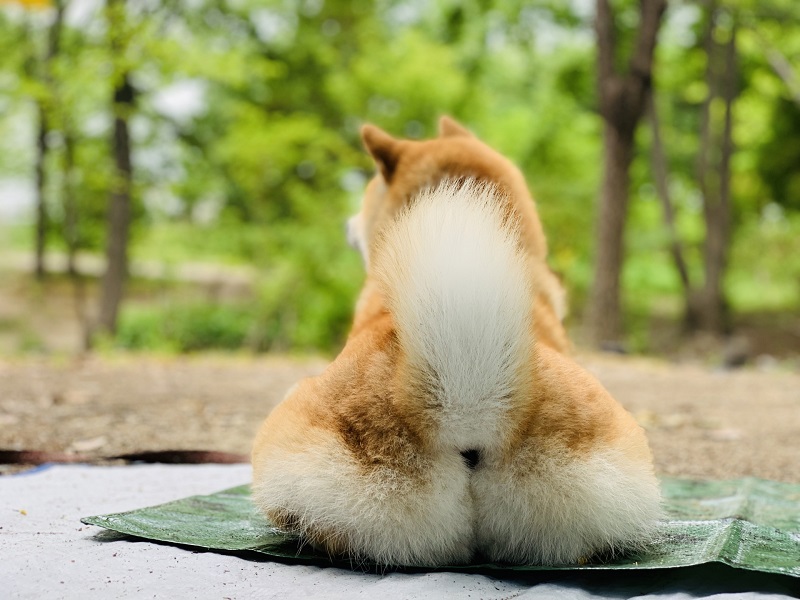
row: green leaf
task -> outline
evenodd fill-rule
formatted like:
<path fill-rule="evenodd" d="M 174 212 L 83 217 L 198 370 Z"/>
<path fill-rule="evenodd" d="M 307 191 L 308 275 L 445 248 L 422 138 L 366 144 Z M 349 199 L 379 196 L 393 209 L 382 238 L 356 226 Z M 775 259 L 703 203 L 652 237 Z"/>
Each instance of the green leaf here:
<path fill-rule="evenodd" d="M 713 562 L 719 562 L 738 568 L 800 577 L 800 485 L 751 478 L 727 481 L 695 481 L 669 478 L 661 481 L 668 517 L 657 542 L 645 552 L 634 555 L 618 556 L 606 562 L 596 561 L 583 565 L 535 566 L 479 563 L 444 567 L 453 570 L 517 570 L 658 569 L 690 566 Z M 244 485 L 205 496 L 194 496 L 157 506 L 121 513 L 83 518 L 82 522 L 145 539 L 204 548 L 209 550 L 253 552 L 283 559 L 341 566 L 351 565 L 347 560 L 336 560 L 300 542 L 297 537 L 278 530 L 257 512 L 250 500 L 249 486 Z M 359 561 L 359 568 L 372 566 Z"/>

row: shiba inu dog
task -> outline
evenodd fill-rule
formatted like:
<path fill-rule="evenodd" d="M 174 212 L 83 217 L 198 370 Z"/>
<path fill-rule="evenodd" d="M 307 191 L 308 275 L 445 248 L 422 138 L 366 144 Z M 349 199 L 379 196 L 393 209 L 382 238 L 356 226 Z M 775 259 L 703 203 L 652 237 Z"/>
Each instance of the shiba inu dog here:
<path fill-rule="evenodd" d="M 596 555 L 640 546 L 650 540 L 660 516 L 660 496 L 644 431 L 596 380 L 569 357 L 562 325 L 563 292 L 547 265 L 545 236 L 521 174 L 513 165 L 452 120 L 443 117 L 438 138 L 425 141 L 398 140 L 369 124 L 361 130 L 364 143 L 379 171 L 368 185 L 362 210 L 350 225 L 351 237 L 364 256 L 368 277 L 357 306 L 353 328 L 342 352 L 320 376 L 300 381 L 266 419 L 254 444 L 253 502 L 275 525 L 332 554 L 390 565 L 445 565 L 480 559 L 525 564 L 571 564 Z"/>

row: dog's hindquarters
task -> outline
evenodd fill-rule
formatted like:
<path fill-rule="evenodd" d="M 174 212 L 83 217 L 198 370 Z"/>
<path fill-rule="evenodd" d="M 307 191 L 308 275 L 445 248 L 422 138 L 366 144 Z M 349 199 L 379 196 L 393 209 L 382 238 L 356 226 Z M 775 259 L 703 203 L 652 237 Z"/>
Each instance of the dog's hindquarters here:
<path fill-rule="evenodd" d="M 355 372 L 358 366 L 340 358 L 335 373 L 327 372 L 317 378 L 304 381 L 273 411 L 258 433 L 253 454 L 253 501 L 274 525 L 335 556 L 381 564 L 420 565 L 457 564 L 469 561 L 474 552 L 474 512 L 469 492 L 469 471 L 457 453 L 432 453 L 411 426 L 405 426 L 400 415 L 378 397 L 362 397 L 357 393 L 364 379 L 377 379 L 382 385 L 388 376 L 384 367 L 373 363 L 367 373 Z"/>
<path fill-rule="evenodd" d="M 400 348 L 408 365 L 406 378 L 438 425 L 438 438 L 444 453 L 449 448 L 476 452 L 481 458 L 470 479 L 477 547 L 489 559 L 513 562 L 554 564 L 574 562 L 600 552 L 634 547 L 650 538 L 660 514 L 659 491 L 644 433 L 627 412 L 583 369 L 535 338 L 533 301 L 536 278 L 544 270 L 522 249 L 507 200 L 493 188 L 469 182 L 447 182 L 420 195 L 388 229 L 376 251 L 378 277 L 396 325 Z"/>
<path fill-rule="evenodd" d="M 477 549 L 490 559 L 526 563 L 571 563 L 596 551 L 627 547 L 648 535 L 658 514 L 658 490 L 645 437 L 633 420 L 591 376 L 561 354 L 535 342 L 531 259 L 521 247 L 511 207 L 493 188 L 465 181 L 447 183 L 421 194 L 385 231 L 375 247 L 375 299 L 385 301 L 387 310 L 377 310 L 349 339 L 344 351 L 320 377 L 304 382 L 267 418 L 253 452 L 255 502 L 275 522 L 327 551 L 390 564 L 452 564 L 469 560 Z"/>

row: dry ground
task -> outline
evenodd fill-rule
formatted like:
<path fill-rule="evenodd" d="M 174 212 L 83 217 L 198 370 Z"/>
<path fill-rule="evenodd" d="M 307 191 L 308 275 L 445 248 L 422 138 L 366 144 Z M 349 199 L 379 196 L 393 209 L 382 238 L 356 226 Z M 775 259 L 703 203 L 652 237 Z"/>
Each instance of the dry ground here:
<path fill-rule="evenodd" d="M 322 359 L 256 358 L 209 356 L 174 358 L 93 358 L 77 361 L 34 359 L 0 360 L 0 449 L 67 451 L 102 457 L 146 450 L 195 449 L 247 453 L 260 421 L 298 378 L 319 372 L 326 365 Z M 717 373 L 698 366 L 674 365 L 656 361 L 599 355 L 584 355 L 579 358 L 638 419 L 647 429 L 660 474 L 720 478 L 750 476 L 800 482 L 800 375 L 787 372 L 747 370 Z"/>

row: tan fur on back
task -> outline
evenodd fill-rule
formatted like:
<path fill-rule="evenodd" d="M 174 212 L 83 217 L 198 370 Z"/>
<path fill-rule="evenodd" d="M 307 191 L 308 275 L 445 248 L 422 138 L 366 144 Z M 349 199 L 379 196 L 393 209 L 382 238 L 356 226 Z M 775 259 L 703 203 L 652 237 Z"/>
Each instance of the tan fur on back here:
<path fill-rule="evenodd" d="M 253 448 L 253 500 L 270 520 L 332 554 L 402 565 L 436 565 L 468 562 L 474 558 L 521 563 L 563 564 L 643 545 L 651 538 L 660 514 L 659 490 L 644 432 L 598 382 L 571 359 L 561 320 L 564 300 L 563 288 L 546 264 L 546 240 L 520 171 L 453 121 L 443 117 L 440 138 L 421 142 L 398 140 L 371 126 L 364 127 L 363 139 L 380 172 L 368 186 L 362 211 L 350 223 L 351 241 L 363 252 L 368 278 L 358 302 L 352 331 L 342 352 L 321 376 L 301 381 L 264 422 Z M 463 459 L 462 451 L 479 457 L 473 468 Z"/>

